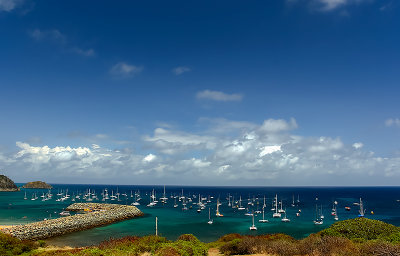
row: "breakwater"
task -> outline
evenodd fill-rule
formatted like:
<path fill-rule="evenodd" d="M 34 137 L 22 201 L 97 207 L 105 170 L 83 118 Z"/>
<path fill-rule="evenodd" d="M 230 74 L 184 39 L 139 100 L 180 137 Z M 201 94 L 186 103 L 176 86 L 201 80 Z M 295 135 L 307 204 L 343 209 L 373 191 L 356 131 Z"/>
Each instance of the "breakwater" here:
<path fill-rule="evenodd" d="M 48 238 L 65 234 L 77 231 L 80 231 L 117 222 L 123 220 L 129 219 L 144 215 L 139 209 L 134 206 L 111 204 L 87 203 L 75 203 L 66 208 L 67 211 L 78 211 L 85 212 L 82 214 L 77 214 L 70 216 L 36 222 L 24 225 L 19 225 L 4 229 L 1 232 L 9 234 L 22 240 L 36 240 Z"/>

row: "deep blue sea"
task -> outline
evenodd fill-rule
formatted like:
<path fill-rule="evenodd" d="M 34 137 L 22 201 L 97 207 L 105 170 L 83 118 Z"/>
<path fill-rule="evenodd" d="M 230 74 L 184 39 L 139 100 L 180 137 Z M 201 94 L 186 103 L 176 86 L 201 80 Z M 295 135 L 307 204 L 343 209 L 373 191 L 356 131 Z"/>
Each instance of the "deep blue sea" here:
<path fill-rule="evenodd" d="M 339 220 L 358 217 L 359 206 L 355 204 L 362 198 L 365 209 L 365 217 L 384 221 L 400 227 L 400 191 L 400 187 L 204 187 L 182 186 L 165 186 L 167 203 L 163 204 L 159 198 L 163 196 L 164 186 L 86 185 L 52 184 L 54 188 L 50 191 L 53 195 L 52 199 L 43 201 L 40 196 L 49 190 L 22 189 L 18 192 L 0 192 L 0 225 L 5 225 L 27 223 L 57 217 L 64 208 L 73 203 L 72 198 L 77 202 L 85 202 L 83 195 L 89 191 L 96 194 L 99 199 L 91 202 L 101 202 L 104 189 L 108 190 L 108 195 L 120 193 L 119 200 L 106 200 L 107 203 L 131 204 L 135 199 L 135 193 L 140 193 L 139 209 L 144 212 L 145 216 L 89 230 L 74 233 L 55 238 L 49 239 L 49 243 L 57 245 L 86 246 L 95 244 L 113 237 L 120 237 L 130 235 L 136 235 L 141 236 L 155 233 L 155 217 L 158 217 L 158 233 L 170 239 L 176 239 L 180 234 L 192 233 L 204 242 L 214 241 L 224 234 L 231 233 L 250 234 L 285 233 L 296 238 L 302 238 L 327 227 L 336 221 L 331 213 L 335 201 L 337 202 L 336 209 Z M 291 222 L 282 222 L 280 218 L 272 218 L 272 208 L 275 194 L 281 204 Z M 244 213 L 261 210 L 266 197 L 265 218 L 269 223 L 260 223 L 263 214 L 255 214 L 254 219 L 257 230 L 252 232 L 249 228 L 252 224 L 252 218 Z M 211 202 L 205 204 L 205 209 L 197 213 L 199 194 Z M 247 210 L 239 210 L 228 205 L 230 200 L 238 201 L 241 196 L 241 204 Z M 321 207 L 324 218 L 323 225 L 315 225 L 313 221 L 320 212 Z M 188 210 L 182 210 L 183 202 L 176 199 L 178 207 L 174 207 L 175 201 L 174 197 L 182 197 L 182 188 Z M 145 206 L 150 202 L 153 189 L 159 202 L 153 207 Z M 68 190 L 70 198 L 63 201 L 56 201 L 58 193 L 64 193 Z M 217 198 L 220 202 L 219 210 L 223 217 L 215 217 Z M 211 217 L 214 221 L 212 225 L 208 224 L 209 216 L 209 208 L 211 208 Z M 30 200 L 35 192 L 38 196 L 38 200 Z M 301 209 L 300 217 L 295 215 Z M 346 206 L 351 207 L 349 211 L 345 210 Z M 294 196 L 296 203 L 292 206 Z M 25 192 L 28 199 L 24 200 Z"/>

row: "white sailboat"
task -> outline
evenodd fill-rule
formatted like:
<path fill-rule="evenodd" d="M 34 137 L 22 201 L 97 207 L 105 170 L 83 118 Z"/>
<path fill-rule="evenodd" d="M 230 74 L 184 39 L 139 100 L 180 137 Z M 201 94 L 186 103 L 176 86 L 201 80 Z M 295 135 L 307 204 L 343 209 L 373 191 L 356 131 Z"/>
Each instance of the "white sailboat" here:
<path fill-rule="evenodd" d="M 166 196 L 165 184 L 164 187 L 163 197 L 160 198 L 160 199 L 163 203 L 167 203 L 166 202 L 168 199 Z"/>
<path fill-rule="evenodd" d="M 224 215 L 219 212 L 219 208 L 220 202 L 219 204 L 219 199 L 217 199 L 217 204 L 216 215 L 217 217 L 221 217 Z"/>
<path fill-rule="evenodd" d="M 27 197 L 26 192 L 25 190 L 24 200 L 27 200 Z"/>
<path fill-rule="evenodd" d="M 285 214 L 284 218 L 281 219 L 282 222 L 290 222 L 290 219 L 288 219 L 286 213 L 286 208 L 285 210 Z"/>
<path fill-rule="evenodd" d="M 365 210 L 363 206 L 363 203 L 360 197 L 359 208 L 359 213 L 358 217 L 364 217 L 365 215 Z"/>
<path fill-rule="evenodd" d="M 264 211 L 265 207 L 263 207 L 262 210 L 263 218 L 259 220 L 259 222 L 264 223 L 268 222 L 269 221 L 265 219 Z"/>
<path fill-rule="evenodd" d="M 242 200 L 240 195 L 239 204 L 238 210 L 244 210 L 247 208 L 243 207 L 242 208 L 241 202 Z"/>
<path fill-rule="evenodd" d="M 318 207 L 316 203 L 316 213 L 314 223 L 316 225 L 322 225 L 323 223 L 323 219 L 318 216 Z"/>
<path fill-rule="evenodd" d="M 275 212 L 273 214 L 273 218 L 279 218 L 281 217 L 281 213 L 278 212 L 278 206 L 277 195 L 276 193 L 275 200 L 275 210 L 274 208 Z"/>
<path fill-rule="evenodd" d="M 266 199 L 264 194 L 263 208 L 267 207 L 266 206 Z"/>
<path fill-rule="evenodd" d="M 257 230 L 257 228 L 254 223 L 254 213 L 252 216 L 252 226 L 248 229 L 253 230 Z"/>
<path fill-rule="evenodd" d="M 285 213 L 285 210 L 283 210 L 283 203 L 281 199 L 280 204 L 279 214 L 280 213 Z"/>
<path fill-rule="evenodd" d="M 209 221 L 207 223 L 211 225 L 212 223 L 213 225 L 213 220 L 211 218 L 211 213 L 210 215 L 211 209 L 210 207 L 209 209 Z"/>

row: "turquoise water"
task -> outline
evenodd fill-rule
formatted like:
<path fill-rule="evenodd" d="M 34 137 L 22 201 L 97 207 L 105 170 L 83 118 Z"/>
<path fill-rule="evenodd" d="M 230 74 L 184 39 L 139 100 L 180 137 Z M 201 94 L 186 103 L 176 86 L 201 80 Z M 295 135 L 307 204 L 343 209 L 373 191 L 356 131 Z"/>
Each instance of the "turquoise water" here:
<path fill-rule="evenodd" d="M 301 238 L 325 228 L 335 221 L 331 215 L 331 210 L 334 201 L 337 201 L 337 212 L 340 220 L 357 217 L 359 207 L 352 204 L 362 197 L 366 210 L 366 217 L 385 221 L 400 226 L 400 195 L 400 187 L 339 187 L 335 188 L 331 187 L 190 187 L 166 186 L 166 194 L 169 201 L 165 204 L 159 203 L 154 207 L 146 207 L 150 199 L 150 195 L 154 189 L 158 198 L 162 197 L 163 187 L 159 186 L 125 186 L 103 185 L 61 185 L 55 184 L 52 191 L 53 199 L 42 202 L 40 195 L 49 191 L 41 190 L 23 189 L 19 192 L 0 192 L 0 224 L 19 224 L 57 217 L 62 210 L 73 202 L 71 200 L 73 195 L 84 193 L 89 188 L 96 193 L 101 200 L 101 191 L 106 188 L 111 196 L 111 191 L 128 194 L 125 196 L 120 195 L 121 202 L 108 200 L 107 203 L 131 204 L 135 198 L 130 197 L 131 192 L 140 191 L 142 199 L 138 208 L 144 212 L 146 216 L 84 231 L 49 239 L 49 243 L 59 245 L 85 246 L 96 244 L 111 237 L 120 237 L 128 235 L 149 235 L 155 233 L 155 216 L 159 219 L 158 228 L 161 235 L 174 240 L 180 235 L 186 233 L 192 233 L 204 242 L 213 241 L 228 233 L 253 234 L 278 233 L 286 233 L 297 238 Z M 239 211 L 228 206 L 228 198 L 229 194 L 237 200 L 242 196 L 242 205 L 250 211 L 261 210 L 264 196 L 266 197 L 265 219 L 269 219 L 269 223 L 259 223 L 258 220 L 262 218 L 262 214 L 256 214 L 255 221 L 258 231 L 252 231 L 248 230 L 252 223 L 252 217 L 243 215 L 246 211 Z M 285 223 L 276 218 L 272 218 L 272 203 L 275 193 L 287 211 L 287 217 L 292 221 Z M 194 199 L 186 205 L 193 209 L 182 210 L 182 202 L 177 201 L 179 207 L 173 208 L 174 200 L 170 197 L 181 194 L 182 188 L 185 196 Z M 197 213 L 198 206 L 193 203 L 198 203 L 198 194 L 207 197 L 213 197 L 201 213 Z M 322 212 L 325 217 L 323 225 L 314 225 L 315 213 L 315 205 L 322 206 Z M 56 194 L 67 189 L 71 198 L 62 202 L 56 202 Z M 221 200 L 220 212 L 225 216 L 219 217 L 215 216 L 217 198 Z M 212 225 L 207 224 L 209 206 L 214 221 Z M 293 195 L 301 201 L 291 207 Z M 30 200 L 35 191 L 39 198 L 34 201 Z M 301 215 L 296 218 L 296 213 L 301 208 Z M 344 210 L 345 205 L 351 207 L 350 211 Z M 253 202 L 255 206 L 248 205 L 249 200 Z M 25 191 L 28 199 L 24 200 Z"/>

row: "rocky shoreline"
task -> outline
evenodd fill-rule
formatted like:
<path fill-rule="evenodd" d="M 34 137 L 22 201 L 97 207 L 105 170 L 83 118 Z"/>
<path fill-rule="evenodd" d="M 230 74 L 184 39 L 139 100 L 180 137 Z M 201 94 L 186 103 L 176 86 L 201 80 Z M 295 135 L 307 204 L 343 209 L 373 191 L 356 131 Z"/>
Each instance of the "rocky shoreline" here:
<path fill-rule="evenodd" d="M 124 220 L 133 218 L 144 215 L 139 209 L 134 206 L 111 204 L 87 203 L 74 203 L 65 209 L 69 211 L 82 211 L 86 213 L 82 214 L 78 214 L 71 216 L 31 223 L 30 224 L 14 226 L 10 228 L 6 228 L 1 231 L 4 233 L 9 234 L 22 240 L 35 240 L 44 239 L 69 233 L 88 229 L 109 224 L 123 220 Z"/>

